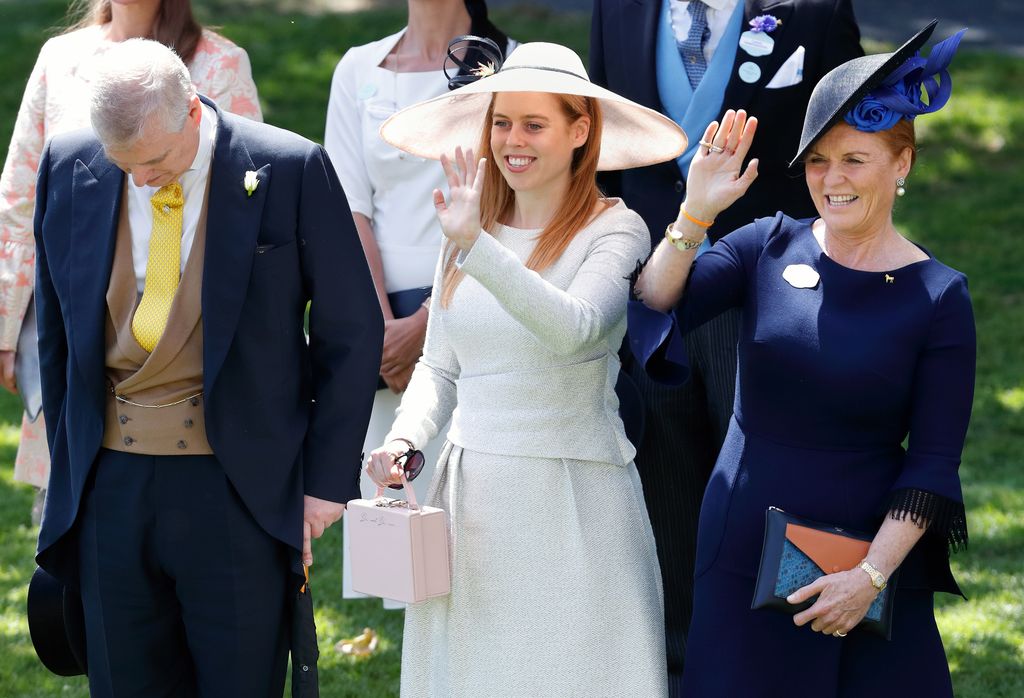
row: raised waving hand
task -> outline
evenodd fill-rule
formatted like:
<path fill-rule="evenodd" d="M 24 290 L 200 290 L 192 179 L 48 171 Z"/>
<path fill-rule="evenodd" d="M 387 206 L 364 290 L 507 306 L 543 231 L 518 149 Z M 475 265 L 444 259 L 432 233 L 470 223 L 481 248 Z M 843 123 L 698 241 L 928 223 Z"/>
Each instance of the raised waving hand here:
<path fill-rule="evenodd" d="M 436 188 L 433 193 L 433 201 L 444 235 L 462 250 L 467 251 L 472 247 L 481 231 L 480 202 L 484 178 L 485 159 L 474 160 L 474 152 L 471 148 L 464 152 L 460 147 L 456 147 L 453 161 L 442 154 L 441 161 L 449 186 L 449 198 L 447 202 L 442 191 Z"/>

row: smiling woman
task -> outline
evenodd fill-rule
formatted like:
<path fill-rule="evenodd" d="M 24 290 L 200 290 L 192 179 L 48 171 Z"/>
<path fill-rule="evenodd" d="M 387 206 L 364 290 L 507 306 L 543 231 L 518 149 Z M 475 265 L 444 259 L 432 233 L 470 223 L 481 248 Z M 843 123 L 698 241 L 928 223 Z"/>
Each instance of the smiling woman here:
<path fill-rule="evenodd" d="M 804 160 L 807 186 L 821 217 L 812 229 L 825 252 L 835 261 L 854 268 L 876 271 L 891 270 L 929 258 L 926 253 L 898 233 L 892 221 L 892 212 L 895 199 L 911 169 L 914 151 L 912 146 L 894 147 L 904 139 L 897 136 L 888 137 L 860 131 L 844 122 L 834 126 L 815 143 Z M 902 132 L 912 128 L 909 121 L 903 121 Z"/>
<path fill-rule="evenodd" d="M 933 612 L 934 592 L 962 593 L 949 568 L 948 553 L 967 545 L 966 517 L 958 470 L 971 411 L 975 364 L 975 327 L 966 278 L 902 236 L 893 224 L 892 209 L 915 159 L 911 118 L 943 107 L 951 91 L 947 68 L 963 32 L 934 46 L 927 60 L 917 53 L 934 29 L 934 22 L 894 53 L 855 58 L 825 75 L 812 92 L 796 162 L 802 162 L 819 219 L 798 221 L 781 213 L 733 231 L 693 263 L 693 248 L 718 214 L 743 195 L 756 173 L 756 161 L 742 169 L 757 123 L 741 111 L 708 126 L 689 171 L 686 202 L 636 284 L 643 301 L 630 307 L 630 333 L 641 338 L 632 349 L 653 378 L 684 379 L 688 361 L 679 336 L 729 308 L 743 308 L 734 417 L 704 498 L 698 535 L 694 612 L 685 662 L 684 690 L 687 694 L 763 696 L 805 692 L 808 684 L 824 696 L 952 696 L 950 675 Z M 871 542 L 862 561 L 820 568 L 787 530 L 785 556 L 760 561 L 767 512 L 774 509 L 864 534 Z M 884 588 L 891 587 L 891 640 L 867 631 L 862 622 Z M 792 618 L 759 602 L 751 609 L 756 580 Z M 802 657 L 799 686 L 790 672 L 794 655 Z M 810 575 L 791 587 L 787 582 L 809 570 Z"/>
<path fill-rule="evenodd" d="M 675 158 L 685 147 L 685 136 L 671 120 L 590 83 L 579 57 L 561 45 L 535 43 L 519 46 L 497 72 L 442 98 L 415 105 L 391 117 L 382 127 L 382 137 L 405 151 L 441 159 L 449 192 L 434 191 L 433 201 L 447 242 L 437 265 L 424 351 L 384 444 L 372 452 L 367 473 L 381 485 L 397 481 L 396 459 L 410 447 L 430 440 L 450 416 L 453 421 L 426 501 L 447 511 L 452 521 L 452 595 L 412 606 L 407 610 L 402 672 L 402 695 L 663 695 L 667 694 L 660 575 L 654 541 L 615 392 L 630 275 L 649 250 L 649 234 L 641 219 L 620 201 L 602 198 L 595 181 L 596 170 L 634 167 Z M 484 159 L 463 147 L 476 143 Z"/>

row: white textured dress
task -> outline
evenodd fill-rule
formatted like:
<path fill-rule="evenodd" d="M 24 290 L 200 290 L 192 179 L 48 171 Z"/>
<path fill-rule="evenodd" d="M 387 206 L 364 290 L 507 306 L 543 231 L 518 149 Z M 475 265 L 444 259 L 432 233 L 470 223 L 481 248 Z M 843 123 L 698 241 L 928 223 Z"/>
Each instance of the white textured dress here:
<path fill-rule="evenodd" d="M 630 445 L 618 415 L 614 387 L 619 369 L 617 352 L 625 331 L 629 275 L 649 251 L 649 234 L 641 218 L 618 201 L 578 234 L 557 262 L 539 274 L 524 267 L 539 231 L 499 227 L 494 236 L 483 234 L 459 262 L 465 274 L 448 308 L 440 308 L 440 292 L 433 296 L 425 348 L 390 433 L 424 444 L 451 418 L 451 428 L 427 496 L 428 503 L 447 510 L 451 522 L 452 594 L 408 607 L 402 658 L 402 695 L 431 697 L 660 696 L 667 694 L 661 582 L 655 546 Z"/>

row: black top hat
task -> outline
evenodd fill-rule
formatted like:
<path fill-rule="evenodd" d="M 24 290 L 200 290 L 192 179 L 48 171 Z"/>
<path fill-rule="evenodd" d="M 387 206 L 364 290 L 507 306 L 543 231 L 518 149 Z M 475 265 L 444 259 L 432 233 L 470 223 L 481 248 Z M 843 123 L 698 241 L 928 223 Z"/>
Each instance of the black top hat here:
<path fill-rule="evenodd" d="M 882 83 L 887 77 L 920 49 L 930 37 L 939 20 L 933 20 L 898 49 L 891 53 L 869 55 L 850 60 L 833 69 L 820 80 L 812 92 L 805 117 L 798 151 L 790 163 L 791 167 L 800 161 L 813 143 L 839 121 L 863 98 Z"/>
<path fill-rule="evenodd" d="M 84 615 L 81 599 L 77 591 L 70 588 L 41 568 L 37 568 L 30 581 L 27 604 L 28 623 L 32 642 L 40 660 L 51 672 L 63 676 L 73 676 L 87 673 Z"/>

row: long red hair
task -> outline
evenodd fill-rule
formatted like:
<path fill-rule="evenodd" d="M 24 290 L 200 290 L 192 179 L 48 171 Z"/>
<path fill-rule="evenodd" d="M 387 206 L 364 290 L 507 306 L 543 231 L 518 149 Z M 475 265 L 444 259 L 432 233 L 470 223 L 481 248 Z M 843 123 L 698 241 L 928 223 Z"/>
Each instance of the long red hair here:
<path fill-rule="evenodd" d="M 602 128 L 602 113 L 597 99 L 574 95 L 555 94 L 561 108 L 570 125 L 585 116 L 590 118 L 589 138 L 573 152 L 569 187 L 563 200 L 547 226 L 539 234 L 537 244 L 526 263 L 527 268 L 540 272 L 555 262 L 564 252 L 574 237 L 592 218 L 596 204 L 601 195 L 596 183 Z M 490 144 L 494 99 L 493 95 L 485 117 L 484 128 L 478 151 L 486 160 L 483 189 L 481 197 L 481 228 L 492 235 L 497 225 L 511 218 L 515 201 L 515 193 L 505 180 L 496 163 Z M 446 309 L 463 274 L 454 263 L 459 250 L 449 243 L 445 248 L 448 255 L 444 272 L 441 305 Z"/>

